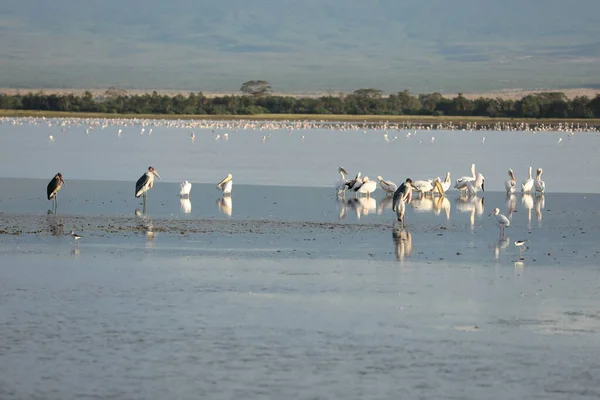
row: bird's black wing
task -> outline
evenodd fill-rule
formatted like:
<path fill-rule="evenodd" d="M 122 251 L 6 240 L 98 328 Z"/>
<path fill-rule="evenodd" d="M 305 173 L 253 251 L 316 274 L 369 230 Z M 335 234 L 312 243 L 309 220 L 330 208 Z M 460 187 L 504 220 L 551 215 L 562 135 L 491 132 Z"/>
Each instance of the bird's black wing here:
<path fill-rule="evenodd" d="M 148 182 L 149 180 L 149 176 L 146 174 L 145 174 L 141 176 L 136 183 L 135 193 L 135 197 L 138 198 L 142 195 L 141 190 Z"/>
<path fill-rule="evenodd" d="M 58 190 L 60 182 L 59 178 L 55 176 L 49 183 L 47 187 L 47 196 L 48 200 L 51 200 L 56 194 Z"/>
<path fill-rule="evenodd" d="M 396 207 L 397 203 L 398 200 L 403 198 L 405 193 L 406 188 L 406 184 L 404 181 L 398 188 L 394 193 L 392 203 L 392 211 L 396 211 Z"/>

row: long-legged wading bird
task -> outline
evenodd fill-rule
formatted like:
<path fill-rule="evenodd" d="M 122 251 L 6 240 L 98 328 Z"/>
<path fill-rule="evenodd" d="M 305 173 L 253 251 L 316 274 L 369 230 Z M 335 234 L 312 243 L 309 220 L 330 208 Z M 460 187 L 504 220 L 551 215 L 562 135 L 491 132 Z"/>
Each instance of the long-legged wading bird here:
<path fill-rule="evenodd" d="M 227 174 L 227 176 L 217 184 L 217 189 L 221 190 L 224 196 L 225 195 L 230 195 L 232 190 L 233 181 L 232 180 L 232 174 Z"/>
<path fill-rule="evenodd" d="M 150 166 L 145 174 L 140 177 L 136 183 L 135 193 L 135 197 L 138 198 L 143 195 L 143 201 L 145 205 L 147 195 L 147 191 L 153 187 L 154 179 L 155 176 L 161 179 L 160 176 L 154 168 Z"/>
<path fill-rule="evenodd" d="M 64 181 L 61 173 L 59 171 L 49 183 L 47 187 L 47 196 L 48 200 L 54 200 L 54 211 L 57 207 L 57 194 L 62 187 L 65 182 Z"/>
<path fill-rule="evenodd" d="M 500 233 L 502 237 L 504 234 L 504 228 L 510 226 L 510 221 L 505 215 L 501 214 L 499 208 L 495 208 L 489 215 L 490 216 L 494 215 L 498 223 L 499 229 L 500 227 Z"/>
<path fill-rule="evenodd" d="M 411 202 L 413 188 L 411 179 L 407 178 L 398 188 L 394 194 L 392 202 L 392 210 L 396 212 L 398 221 L 404 222 L 405 208 L 407 203 Z"/>

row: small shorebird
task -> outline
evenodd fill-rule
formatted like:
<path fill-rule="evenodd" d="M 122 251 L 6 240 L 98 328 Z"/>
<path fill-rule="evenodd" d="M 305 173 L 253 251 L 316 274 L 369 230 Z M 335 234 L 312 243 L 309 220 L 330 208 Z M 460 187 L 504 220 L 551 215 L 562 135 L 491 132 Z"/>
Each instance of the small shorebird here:
<path fill-rule="evenodd" d="M 82 236 L 78 234 L 74 232 L 76 231 L 71 231 L 71 235 L 74 239 L 76 242 L 83 237 L 84 236 Z"/>
<path fill-rule="evenodd" d="M 529 248 L 525 245 L 527 241 L 528 240 L 519 240 L 514 242 L 515 246 L 519 247 L 521 251 L 527 250 Z"/>

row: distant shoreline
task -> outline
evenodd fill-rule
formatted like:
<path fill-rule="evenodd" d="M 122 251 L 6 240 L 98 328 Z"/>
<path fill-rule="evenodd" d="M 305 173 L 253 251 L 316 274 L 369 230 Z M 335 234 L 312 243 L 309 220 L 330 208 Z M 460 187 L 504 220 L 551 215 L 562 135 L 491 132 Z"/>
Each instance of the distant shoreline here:
<path fill-rule="evenodd" d="M 476 99 L 481 97 L 488 98 L 500 98 L 504 100 L 518 100 L 528 95 L 539 93 L 558 92 L 564 93 L 569 100 L 579 96 L 585 96 L 593 98 L 600 94 L 600 89 L 578 88 L 567 88 L 565 89 L 504 89 L 495 91 L 462 93 L 465 98 L 470 99 Z M 104 88 L 0 88 L 0 94 L 14 95 L 18 94 L 37 93 L 42 92 L 46 94 L 72 94 L 80 95 L 87 91 L 91 92 L 94 97 L 103 97 L 108 87 Z M 130 95 L 141 95 L 155 91 L 159 94 L 164 95 L 175 96 L 180 94 L 185 95 L 202 92 L 207 97 L 217 97 L 229 95 L 243 95 L 240 91 L 230 92 L 204 92 L 200 90 L 182 90 L 160 89 L 129 89 L 121 88 Z M 287 96 L 299 98 L 315 98 L 330 95 L 336 96 L 340 94 L 348 95 L 352 92 L 334 91 L 322 91 L 320 92 L 291 92 L 287 93 L 283 92 L 273 92 L 269 95 L 278 96 Z M 452 98 L 456 97 L 459 93 L 441 93 L 443 97 Z"/>

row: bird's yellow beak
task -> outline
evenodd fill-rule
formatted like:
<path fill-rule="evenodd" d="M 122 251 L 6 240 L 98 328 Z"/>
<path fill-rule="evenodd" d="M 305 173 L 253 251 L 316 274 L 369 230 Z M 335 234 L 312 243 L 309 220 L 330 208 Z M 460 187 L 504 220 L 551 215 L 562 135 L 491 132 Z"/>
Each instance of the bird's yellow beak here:
<path fill-rule="evenodd" d="M 442 186 L 439 181 L 436 180 L 434 183 L 435 186 L 439 192 L 441 196 L 444 196 L 445 194 L 444 190 Z"/>

